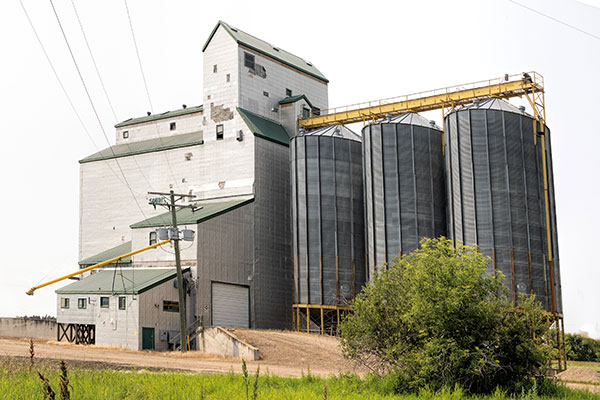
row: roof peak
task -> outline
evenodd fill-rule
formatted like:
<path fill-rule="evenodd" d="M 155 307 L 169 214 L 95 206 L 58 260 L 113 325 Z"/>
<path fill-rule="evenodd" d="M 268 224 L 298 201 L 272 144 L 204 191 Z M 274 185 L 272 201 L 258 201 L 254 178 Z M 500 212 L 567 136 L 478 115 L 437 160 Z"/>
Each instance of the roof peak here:
<path fill-rule="evenodd" d="M 194 113 L 203 112 L 203 105 L 196 106 L 190 107 L 185 106 L 179 109 L 173 110 L 168 111 L 156 114 L 150 114 L 146 116 L 140 117 L 130 118 L 118 123 L 113 127 L 117 128 L 143 123 L 185 115 Z"/>
<path fill-rule="evenodd" d="M 274 46 L 269 43 L 223 21 L 219 20 L 213 29 L 202 48 L 202 52 L 205 51 L 220 25 L 226 30 L 226 31 L 238 44 L 271 58 L 326 83 L 330 81 L 310 62 L 304 59 L 278 47 Z"/>

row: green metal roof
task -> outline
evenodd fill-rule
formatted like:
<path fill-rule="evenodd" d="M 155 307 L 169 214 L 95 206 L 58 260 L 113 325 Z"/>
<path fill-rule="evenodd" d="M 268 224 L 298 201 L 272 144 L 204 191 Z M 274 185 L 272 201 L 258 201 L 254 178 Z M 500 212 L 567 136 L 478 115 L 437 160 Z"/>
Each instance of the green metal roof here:
<path fill-rule="evenodd" d="M 304 99 L 308 105 L 312 108 L 315 108 L 312 104 L 304 94 L 299 94 L 301 95 L 290 96 L 292 97 L 287 97 L 279 101 L 279 105 L 294 103 L 300 100 Z"/>
<path fill-rule="evenodd" d="M 110 259 L 114 258 L 127 253 L 131 252 L 131 241 L 129 241 L 107 250 L 92 256 L 79 261 L 79 265 L 91 265 L 103 262 Z M 131 263 L 131 257 L 125 257 L 118 261 L 121 263 Z"/>
<path fill-rule="evenodd" d="M 101 269 L 97 272 L 82 279 L 56 290 L 56 294 L 139 294 L 170 280 L 176 277 L 176 268 L 147 267 L 145 268 L 112 268 Z M 189 271 L 189 268 L 184 268 L 184 272 Z"/>
<path fill-rule="evenodd" d="M 282 145 L 289 146 L 290 137 L 284 127 L 278 122 L 238 107 L 237 110 L 242 117 L 245 123 L 255 136 L 260 137 L 264 139 L 269 140 Z"/>
<path fill-rule="evenodd" d="M 330 81 L 315 67 L 309 62 L 282 49 L 275 47 L 268 43 L 251 35 L 229 25 L 223 21 L 219 21 L 216 25 L 201 50 L 204 52 L 217 30 L 219 26 L 223 27 L 237 43 L 283 63 L 284 64 L 308 74 L 326 83 Z"/>
<path fill-rule="evenodd" d="M 79 161 L 79 163 L 83 163 L 123 157 L 172 149 L 196 145 L 203 144 L 201 131 L 190 133 L 170 136 L 116 145 L 110 147 L 102 150 Z"/>
<path fill-rule="evenodd" d="M 176 211 L 178 225 L 187 225 L 200 223 L 223 214 L 250 203 L 254 201 L 254 197 L 249 199 L 235 200 L 201 204 L 203 208 L 193 213 L 190 208 L 183 208 Z M 165 221 L 171 221 L 171 212 L 167 212 L 130 225 L 131 229 L 157 227 L 165 226 Z"/>
<path fill-rule="evenodd" d="M 201 106 L 189 107 L 180 109 L 152 115 L 136 118 L 131 118 L 127 120 L 121 122 L 115 125 L 115 128 L 117 128 L 148 122 L 180 116 L 195 113 L 203 112 L 203 105 L 199 105 Z"/>

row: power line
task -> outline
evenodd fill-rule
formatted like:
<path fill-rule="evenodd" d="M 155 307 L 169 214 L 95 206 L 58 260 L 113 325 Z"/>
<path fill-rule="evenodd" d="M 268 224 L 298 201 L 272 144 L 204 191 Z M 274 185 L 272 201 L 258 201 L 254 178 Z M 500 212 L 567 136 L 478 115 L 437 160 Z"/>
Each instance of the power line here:
<path fill-rule="evenodd" d="M 19 0 L 25 15 L 40 46 L 59 84 L 72 109 L 84 131 L 98 152 L 100 150 L 99 145 L 97 145 L 73 103 L 52 62 L 47 52 L 43 43 L 40 38 L 30 17 L 22 1 L 23 0 Z M 122 183 L 121 179 L 107 162 L 107 165 L 111 171 L 117 178 Z"/>
<path fill-rule="evenodd" d="M 95 70 L 102 87 L 104 94 L 109 105 L 115 120 L 115 123 L 118 123 L 119 121 L 112 103 L 109 96 L 102 78 L 94 56 L 89 43 L 81 20 L 75 4 L 74 0 L 71 0 L 72 5 L 78 22 L 85 42 L 91 59 L 93 63 Z M 139 171 L 149 187 L 152 188 L 152 186 L 136 159 L 135 155 L 131 156 Z M 129 143 L 125 142 L 129 150 L 131 150 Z"/>
<path fill-rule="evenodd" d="M 528 10 L 561 24 L 591 37 L 595 39 L 600 40 L 600 36 L 595 35 L 586 31 L 575 26 L 560 20 L 549 15 L 543 13 L 537 10 L 520 3 L 514 0 L 508 0 L 508 1 Z"/>
<path fill-rule="evenodd" d="M 53 2 L 53 0 L 49 0 L 62 34 L 71 56 L 73 62 L 76 68 L 78 74 L 96 118 L 97 121 L 100 126 L 103 135 L 109 146 L 109 150 L 110 150 L 127 186 L 139 210 L 146 220 L 147 218 L 136 197 L 133 191 L 113 150 L 97 111 L 93 102 L 86 84 L 75 58 L 60 20 Z"/>
<path fill-rule="evenodd" d="M 135 35 L 127 0 L 124 0 L 126 10 L 130 28 L 136 53 L 138 62 L 140 69 L 145 89 L 147 97 L 152 113 L 154 113 L 154 111 L 149 91 L 145 75 L 143 68 L 139 51 Z"/>
<path fill-rule="evenodd" d="M 149 90 L 146 79 L 136 38 L 128 5 L 127 0 L 124 0 L 125 7 L 132 37 L 136 54 L 146 93 L 147 98 L 150 108 L 151 113 L 154 114 L 154 110 Z M 179 182 L 174 173 L 173 169 L 171 165 L 166 150 L 164 153 L 167 165 L 170 171 L 175 184 L 181 189 Z M 154 123 L 158 137 L 161 146 L 164 146 L 158 125 L 156 121 Z"/>

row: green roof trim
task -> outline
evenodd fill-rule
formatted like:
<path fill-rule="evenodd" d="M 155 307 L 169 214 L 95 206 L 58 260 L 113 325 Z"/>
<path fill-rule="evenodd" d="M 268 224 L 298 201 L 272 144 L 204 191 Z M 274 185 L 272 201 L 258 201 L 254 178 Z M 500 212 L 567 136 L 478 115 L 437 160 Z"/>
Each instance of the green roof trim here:
<path fill-rule="evenodd" d="M 282 49 L 275 47 L 268 43 L 236 28 L 232 27 L 223 21 L 219 21 L 216 25 L 202 48 L 202 52 L 204 52 L 217 30 L 221 25 L 237 43 L 266 56 L 274 59 L 286 65 L 303 72 L 326 83 L 330 82 L 319 70 L 310 63 L 301 58 L 290 53 Z"/>
<path fill-rule="evenodd" d="M 116 145 L 110 147 L 102 150 L 79 161 L 79 163 L 85 163 L 104 160 L 124 157 L 179 148 L 203 144 L 202 136 L 200 131 L 189 133 L 170 136 Z"/>
<path fill-rule="evenodd" d="M 249 199 L 235 200 L 201 204 L 202 208 L 194 212 L 189 208 L 183 208 L 176 211 L 178 225 L 186 225 L 197 224 L 226 213 L 250 203 L 254 201 L 254 197 Z M 167 212 L 130 225 L 131 229 L 160 227 L 165 226 L 165 221 L 171 221 L 171 212 Z"/>
<path fill-rule="evenodd" d="M 310 106 L 312 110 L 314 107 L 312 104 L 304 94 L 300 94 L 302 95 L 297 95 L 289 97 L 287 97 L 279 101 L 280 106 L 281 105 L 294 103 L 300 100 L 304 99 L 309 106 Z"/>
<path fill-rule="evenodd" d="M 60 294 L 105 294 L 109 295 L 116 294 L 140 294 L 173 279 L 177 276 L 176 268 L 149 267 L 141 268 L 111 268 L 101 269 L 97 272 L 82 279 L 56 290 L 55 293 Z M 183 272 L 188 272 L 190 267 L 183 269 Z"/>
<path fill-rule="evenodd" d="M 289 146 L 290 137 L 284 127 L 278 122 L 238 107 L 237 110 L 248 127 L 252 132 L 256 136 L 282 145 Z"/>
<path fill-rule="evenodd" d="M 117 257 L 124 254 L 130 253 L 132 248 L 131 241 L 128 241 L 110 249 L 104 251 L 92 256 L 79 261 L 78 265 L 92 265 L 103 262 L 110 259 Z M 125 257 L 117 262 L 124 263 L 131 263 L 131 257 Z"/>
<path fill-rule="evenodd" d="M 115 125 L 115 128 L 119 128 L 127 126 L 133 125 L 165 119 L 176 117 L 184 115 L 203 112 L 203 105 L 198 106 L 190 107 L 169 111 L 159 114 L 155 114 L 147 116 L 135 118 L 131 118 L 127 120 L 121 122 Z"/>

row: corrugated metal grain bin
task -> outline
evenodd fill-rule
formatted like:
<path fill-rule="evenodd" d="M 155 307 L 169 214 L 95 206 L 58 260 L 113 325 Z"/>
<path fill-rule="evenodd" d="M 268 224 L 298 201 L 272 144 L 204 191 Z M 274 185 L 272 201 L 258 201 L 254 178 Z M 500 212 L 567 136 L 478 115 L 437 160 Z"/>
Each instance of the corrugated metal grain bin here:
<path fill-rule="evenodd" d="M 511 289 L 514 298 L 520 293 L 533 293 L 548 311 L 552 311 L 554 294 L 556 311 L 562 313 L 560 276 L 550 139 L 550 130 L 546 127 L 544 136 L 534 134 L 532 117 L 520 109 L 501 99 L 491 99 L 484 102 L 476 102 L 468 106 L 452 111 L 445 119 L 449 238 L 469 244 L 478 244 L 484 254 L 493 258 L 487 272 L 502 271 L 506 277 L 505 283 Z M 541 143 L 545 140 L 548 183 L 548 204 L 551 238 L 552 266 L 549 265 L 549 252 L 546 231 L 546 203 L 544 195 L 543 153 Z"/>
<path fill-rule="evenodd" d="M 423 237 L 437 237 L 446 235 L 444 168 L 442 149 L 442 133 L 440 128 L 416 113 L 407 113 L 371 124 L 363 128 L 363 162 L 366 217 L 365 222 L 367 259 L 369 274 L 373 274 L 376 268 L 416 249 Z"/>
<path fill-rule="evenodd" d="M 365 281 L 364 252 L 364 237 L 361 150 L 360 136 L 341 125 L 333 125 L 292 138 L 290 143 L 292 198 L 293 244 L 295 292 L 295 304 L 345 305 L 360 291 Z"/>

